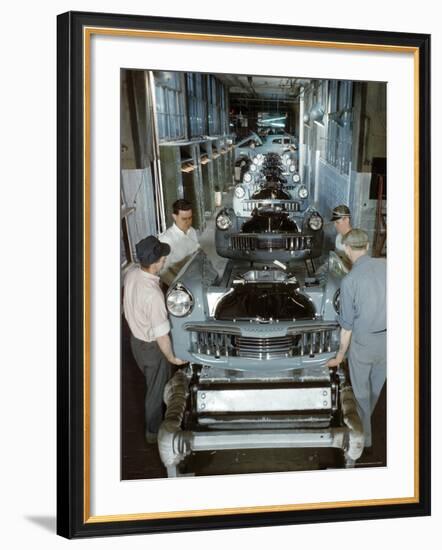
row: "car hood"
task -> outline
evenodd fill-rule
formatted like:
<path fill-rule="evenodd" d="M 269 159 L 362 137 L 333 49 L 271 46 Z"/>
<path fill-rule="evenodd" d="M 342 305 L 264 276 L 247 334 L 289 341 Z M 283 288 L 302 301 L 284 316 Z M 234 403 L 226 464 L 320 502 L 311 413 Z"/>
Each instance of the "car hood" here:
<path fill-rule="evenodd" d="M 299 320 L 311 320 L 315 318 L 315 308 L 313 302 L 298 290 L 295 285 L 276 283 L 246 283 L 235 286 L 232 291 L 223 297 L 217 305 L 214 318 L 218 320 L 244 320 L 257 319 L 263 322 L 274 320 L 286 321 Z"/>
<path fill-rule="evenodd" d="M 245 222 L 242 227 L 242 232 L 247 233 L 282 232 L 298 232 L 299 230 L 295 222 L 288 217 L 287 213 L 283 212 L 267 212 L 256 212 L 251 219 Z"/>

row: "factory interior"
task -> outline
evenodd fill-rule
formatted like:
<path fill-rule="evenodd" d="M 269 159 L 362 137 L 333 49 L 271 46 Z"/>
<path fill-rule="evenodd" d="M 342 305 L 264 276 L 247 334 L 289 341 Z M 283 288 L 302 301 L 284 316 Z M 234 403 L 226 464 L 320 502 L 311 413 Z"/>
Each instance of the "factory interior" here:
<path fill-rule="evenodd" d="M 214 287 L 220 288 L 233 261 L 256 276 L 281 265 L 295 276 L 308 297 L 326 302 L 328 261 L 335 247 L 336 231 L 331 215 L 337 205 L 348 205 L 352 226 L 368 233 L 370 257 L 387 259 L 386 83 L 256 75 L 208 74 L 125 69 L 121 71 L 120 131 L 121 179 L 121 287 L 127 272 L 137 261 L 136 244 L 149 235 L 161 236 L 174 222 L 171 206 L 180 198 L 192 203 L 192 223 L 207 261 L 194 279 L 192 316 L 196 313 L 200 293 L 202 303 Z M 197 363 L 204 353 L 194 351 L 187 382 L 196 385 L 182 404 L 193 410 L 184 414 L 174 446 L 174 460 L 166 464 L 158 443 L 146 442 L 144 428 L 145 379 L 131 352 L 129 326 L 121 309 L 121 480 L 162 478 L 177 475 L 225 475 L 348 468 L 387 467 L 387 387 L 385 383 L 372 415 L 373 443 L 354 460 L 348 460 L 348 422 L 337 425 L 344 401 L 337 387 L 344 379 L 314 382 L 309 377 L 289 379 L 288 369 L 277 378 L 271 378 L 263 365 L 270 354 L 257 356 L 250 352 L 248 366 L 243 366 L 240 351 L 232 352 L 223 371 L 216 367 L 218 348 L 204 365 Z M 293 220 L 300 219 L 302 208 L 320 218 L 320 249 L 314 257 L 296 255 L 303 245 L 293 239 L 284 251 L 291 254 L 287 263 L 281 249 L 276 254 L 276 243 L 267 247 L 265 259 L 253 256 L 261 245 L 239 245 L 231 256 L 218 243 L 236 243 L 222 228 L 223 218 L 239 204 L 247 178 L 258 181 L 252 165 L 258 154 L 258 171 L 270 161 L 277 164 L 283 182 L 293 177 L 292 189 L 305 189 L 306 198 L 299 202 Z M 208 392 L 214 405 L 224 405 L 216 391 L 234 393 L 250 405 L 250 410 L 239 410 L 236 404 L 227 414 L 215 408 L 211 418 L 197 399 L 206 397 L 202 377 L 216 371 Z M 170 317 L 172 322 L 171 339 L 176 355 L 192 320 Z M 256 325 L 263 332 L 259 344 L 270 346 L 273 332 L 286 321 L 270 318 Z M 331 401 L 325 408 L 310 404 L 314 390 L 326 391 Z M 333 429 L 339 443 L 322 444 L 315 432 L 328 433 Z M 310 403 L 301 411 L 289 409 L 288 398 Z M 280 354 L 271 364 L 286 365 L 294 351 Z M 201 325 L 226 326 L 208 314 L 206 320 L 192 321 Z M 190 279 L 189 272 L 171 284 L 168 293 Z M 312 322 L 337 323 L 333 309 L 330 319 L 317 315 Z M 209 344 L 229 351 L 218 337 Z M 268 410 L 257 404 L 264 395 Z M 286 189 L 281 204 L 290 204 Z M 185 457 L 176 458 L 185 445 Z M 283 218 L 291 219 L 283 206 Z M 321 338 L 328 338 L 322 326 Z M 275 402 L 281 395 L 281 409 Z M 210 284 L 204 280 L 214 273 Z"/>

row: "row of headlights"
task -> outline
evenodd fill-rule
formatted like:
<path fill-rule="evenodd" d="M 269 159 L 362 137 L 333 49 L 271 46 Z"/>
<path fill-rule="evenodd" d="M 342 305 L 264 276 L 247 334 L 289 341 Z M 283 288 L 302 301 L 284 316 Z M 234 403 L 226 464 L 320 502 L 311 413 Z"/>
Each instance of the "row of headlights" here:
<path fill-rule="evenodd" d="M 216 227 L 222 231 L 225 231 L 232 226 L 232 220 L 226 210 L 222 210 L 218 215 L 216 219 Z M 323 218 L 318 212 L 314 211 L 310 216 L 307 222 L 308 227 L 313 231 L 319 231 L 323 226 Z"/>
<path fill-rule="evenodd" d="M 253 181 L 254 177 L 257 174 L 252 173 L 249 171 L 244 174 L 243 180 L 245 183 L 249 183 Z M 300 178 L 299 174 L 295 173 L 294 174 L 294 170 L 291 172 L 292 176 L 292 181 L 295 183 L 299 183 L 300 179 Z"/>
<path fill-rule="evenodd" d="M 258 169 L 258 167 L 262 166 L 264 162 L 264 159 L 261 154 L 261 157 L 259 156 L 254 157 L 249 169 L 253 172 L 256 172 Z M 290 158 L 285 160 L 283 164 L 285 164 L 287 170 L 291 173 L 295 172 L 296 170 L 295 162 L 291 159 Z"/>
<path fill-rule="evenodd" d="M 241 199 L 245 197 L 246 192 L 243 186 L 241 185 L 236 185 L 234 192 L 235 197 L 239 199 Z M 304 185 L 300 185 L 297 189 L 298 197 L 301 199 L 306 199 L 308 196 L 308 190 L 306 186 Z M 294 183 L 299 183 L 299 175 L 296 175 L 297 179 L 293 178 L 294 179 Z M 250 183 L 249 181 L 245 183 Z"/>

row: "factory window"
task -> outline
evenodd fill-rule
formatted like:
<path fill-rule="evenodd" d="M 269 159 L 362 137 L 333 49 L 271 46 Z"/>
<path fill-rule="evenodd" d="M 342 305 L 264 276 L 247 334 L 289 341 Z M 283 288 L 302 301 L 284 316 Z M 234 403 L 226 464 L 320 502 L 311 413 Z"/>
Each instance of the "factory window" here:
<path fill-rule="evenodd" d="M 156 106 L 159 136 L 160 140 L 169 140 L 186 138 L 185 123 L 185 114 L 182 81 L 180 74 L 171 72 L 163 73 L 155 73 L 155 88 Z"/>
<path fill-rule="evenodd" d="M 227 102 L 225 89 L 223 85 L 219 80 L 212 76 L 208 76 L 207 81 L 207 93 L 208 113 L 209 135 L 218 135 L 227 133 L 228 123 L 227 110 Z"/>
<path fill-rule="evenodd" d="M 352 131 L 352 82 L 348 81 L 338 81 L 334 80 L 329 82 L 328 99 L 328 119 L 327 142 L 326 158 L 327 162 L 339 170 L 341 174 L 349 174 L 351 161 Z"/>
<path fill-rule="evenodd" d="M 228 108 L 227 95 L 225 86 L 220 83 L 220 113 L 221 133 L 225 134 L 229 132 Z"/>
<path fill-rule="evenodd" d="M 188 115 L 189 118 L 190 137 L 194 137 L 204 135 L 207 133 L 206 126 L 206 112 L 207 108 L 204 96 L 205 75 L 190 73 L 186 74 L 187 82 Z"/>

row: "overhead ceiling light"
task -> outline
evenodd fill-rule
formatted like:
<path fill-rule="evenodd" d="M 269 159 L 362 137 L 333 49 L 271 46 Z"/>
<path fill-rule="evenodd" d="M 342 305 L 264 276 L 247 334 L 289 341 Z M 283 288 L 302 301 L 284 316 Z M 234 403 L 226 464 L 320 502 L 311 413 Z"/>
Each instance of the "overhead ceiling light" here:
<path fill-rule="evenodd" d="M 338 111 L 333 113 L 329 113 L 328 117 L 339 125 L 339 126 L 343 127 L 348 117 L 346 116 L 352 111 L 351 107 L 346 109 L 342 109 Z"/>
<path fill-rule="evenodd" d="M 274 122 L 282 120 L 286 120 L 287 116 L 288 115 L 283 115 L 285 116 L 278 117 L 267 119 L 261 119 L 261 121 L 262 123 L 267 122 Z"/>
<path fill-rule="evenodd" d="M 317 104 L 313 105 L 311 109 L 310 108 L 309 117 L 310 121 L 323 125 L 324 110 L 322 106 L 321 105 L 317 103 Z"/>

